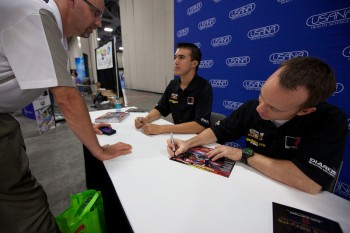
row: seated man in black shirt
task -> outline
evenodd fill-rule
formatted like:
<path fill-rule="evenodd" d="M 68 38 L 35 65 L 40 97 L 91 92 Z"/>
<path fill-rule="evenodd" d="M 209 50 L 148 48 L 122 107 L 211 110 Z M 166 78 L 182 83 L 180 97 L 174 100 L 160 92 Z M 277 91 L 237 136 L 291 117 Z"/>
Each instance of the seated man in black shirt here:
<path fill-rule="evenodd" d="M 197 75 L 198 66 L 200 63 L 202 55 L 200 50 L 196 45 L 189 43 L 179 43 L 174 57 L 174 73 L 181 78 L 172 80 L 167 87 L 162 97 L 155 108 L 151 110 L 149 114 L 145 117 L 137 117 L 135 120 L 135 127 L 141 129 L 146 134 L 180 133 L 199 133 L 209 126 L 212 104 L 212 88 L 208 81 Z M 159 119 L 161 115 L 165 117 L 171 113 L 175 125 L 163 125 L 151 124 L 154 120 Z"/>
<path fill-rule="evenodd" d="M 243 150 L 222 145 L 218 145 L 208 155 L 211 159 L 216 160 L 222 157 L 226 157 L 236 161 L 241 161 L 269 177 L 283 183 L 311 194 L 315 194 L 323 190 L 328 190 L 339 170 L 346 143 L 346 138 L 348 131 L 347 116 L 338 108 L 323 101 L 336 91 L 336 81 L 333 71 L 325 62 L 314 58 L 305 57 L 290 59 L 268 78 L 261 90 L 259 99 L 247 102 L 225 119 L 221 121 L 213 127 L 204 131 L 197 136 L 186 141 L 174 139 L 176 148 L 175 156 L 195 146 L 208 144 L 217 141 L 224 142 L 236 140 L 243 136 L 246 140 L 246 146 Z M 173 157 L 172 145 L 168 140 L 168 153 Z"/>

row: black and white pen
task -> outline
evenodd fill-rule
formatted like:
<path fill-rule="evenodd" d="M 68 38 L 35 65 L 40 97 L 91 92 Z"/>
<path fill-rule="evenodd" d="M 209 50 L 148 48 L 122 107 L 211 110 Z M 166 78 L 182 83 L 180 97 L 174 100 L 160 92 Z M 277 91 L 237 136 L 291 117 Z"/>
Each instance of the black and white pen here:
<path fill-rule="evenodd" d="M 171 145 L 172 143 L 172 148 L 173 152 L 177 151 L 175 150 L 175 146 L 174 142 L 173 133 L 171 133 L 170 135 Z"/>

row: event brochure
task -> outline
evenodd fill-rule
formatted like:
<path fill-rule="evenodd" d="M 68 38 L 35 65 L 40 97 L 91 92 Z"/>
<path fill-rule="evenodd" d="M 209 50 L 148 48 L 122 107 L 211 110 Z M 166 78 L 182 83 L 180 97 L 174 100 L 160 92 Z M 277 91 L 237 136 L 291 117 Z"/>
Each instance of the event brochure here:
<path fill-rule="evenodd" d="M 206 154 L 207 153 L 213 149 L 211 148 L 200 146 L 189 149 L 187 152 L 186 152 L 170 158 L 172 160 L 191 166 L 207 171 L 213 173 L 226 177 L 229 177 L 233 168 L 235 164 L 235 162 L 229 159 L 225 158 L 221 158 L 215 161 L 211 161 Z"/>
<path fill-rule="evenodd" d="M 95 119 L 95 123 L 116 123 L 120 122 L 124 119 L 131 113 L 128 112 L 119 111 L 115 112 L 108 112 L 100 116 Z"/>
<path fill-rule="evenodd" d="M 302 233 L 305 232 L 334 233 L 341 233 L 342 231 L 340 227 L 339 223 L 329 219 L 298 209 L 287 206 L 273 202 L 273 233 L 298 232 Z"/>

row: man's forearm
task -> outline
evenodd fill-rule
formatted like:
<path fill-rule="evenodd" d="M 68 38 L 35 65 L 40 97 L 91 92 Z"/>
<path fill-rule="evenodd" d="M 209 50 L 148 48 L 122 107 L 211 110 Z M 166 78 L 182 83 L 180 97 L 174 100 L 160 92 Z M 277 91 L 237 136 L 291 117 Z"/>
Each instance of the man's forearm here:
<path fill-rule="evenodd" d="M 98 142 L 97 138 L 93 129 L 91 120 L 85 103 L 79 92 L 75 88 L 69 87 L 56 87 L 50 89 L 54 96 L 55 96 L 55 100 L 61 111 L 66 121 L 73 132 L 88 149 L 97 157 L 102 151 L 102 149 Z"/>
<path fill-rule="evenodd" d="M 206 129 L 196 136 L 186 141 L 188 147 L 191 148 L 197 146 L 209 144 L 213 143 L 217 141 L 217 139 L 213 131 L 209 128 Z"/>
<path fill-rule="evenodd" d="M 146 122 L 144 123 L 151 123 L 153 121 L 158 119 L 158 117 L 159 119 L 161 115 L 160 112 L 156 109 L 152 109 L 146 117 L 144 118 Z"/>
<path fill-rule="evenodd" d="M 271 178 L 290 186 L 311 194 L 315 194 L 321 191 L 322 187 L 307 176 L 297 167 L 290 161 L 286 160 L 280 160 L 272 159 L 262 155 L 256 153 L 253 157 L 249 158 L 248 161 L 249 165 L 255 169 Z"/>
<path fill-rule="evenodd" d="M 180 124 L 170 125 L 165 125 L 159 126 L 163 128 L 162 131 L 162 133 L 181 133 L 185 134 L 190 133 L 198 133 L 202 132 L 205 128 L 197 123 L 198 122 L 191 121 L 193 122 L 188 122 Z"/>

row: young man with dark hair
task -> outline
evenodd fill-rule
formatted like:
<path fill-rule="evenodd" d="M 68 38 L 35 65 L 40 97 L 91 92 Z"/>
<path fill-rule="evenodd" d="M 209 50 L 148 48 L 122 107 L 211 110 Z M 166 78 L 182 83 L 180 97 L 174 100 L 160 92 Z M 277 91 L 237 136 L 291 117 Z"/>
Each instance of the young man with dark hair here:
<path fill-rule="evenodd" d="M 218 145 L 208 155 L 211 159 L 216 160 L 222 157 L 226 157 L 236 161 L 241 161 L 269 177 L 283 183 L 306 192 L 313 194 L 330 188 L 339 170 L 345 147 L 348 130 L 347 116 L 338 108 L 324 101 L 336 90 L 336 80 L 332 70 L 325 62 L 315 58 L 307 57 L 303 58 L 295 58 L 287 61 L 267 79 L 260 92 L 259 99 L 247 102 L 229 116 L 213 127 L 204 131 L 197 136 L 185 141 L 175 139 L 176 150 L 174 154 L 170 141 L 168 141 L 168 152 L 171 157 L 182 153 L 195 146 L 209 144 L 217 141 L 224 142 L 236 140 L 243 136 L 246 140 L 246 148 L 240 149 L 222 145 Z"/>
<path fill-rule="evenodd" d="M 212 88 L 208 81 L 204 79 L 197 74 L 198 67 L 200 63 L 202 55 L 200 50 L 196 45 L 189 43 L 178 43 L 174 58 L 174 73 L 181 78 L 172 80 L 167 87 L 163 95 L 155 108 L 151 110 L 149 114 L 145 117 L 137 117 L 135 120 L 135 127 L 141 129 L 143 133 L 148 134 L 181 133 L 199 133 L 209 126 L 212 104 Z M 162 116 L 168 116 L 171 112 L 175 125 L 159 125 L 150 123 Z"/>

